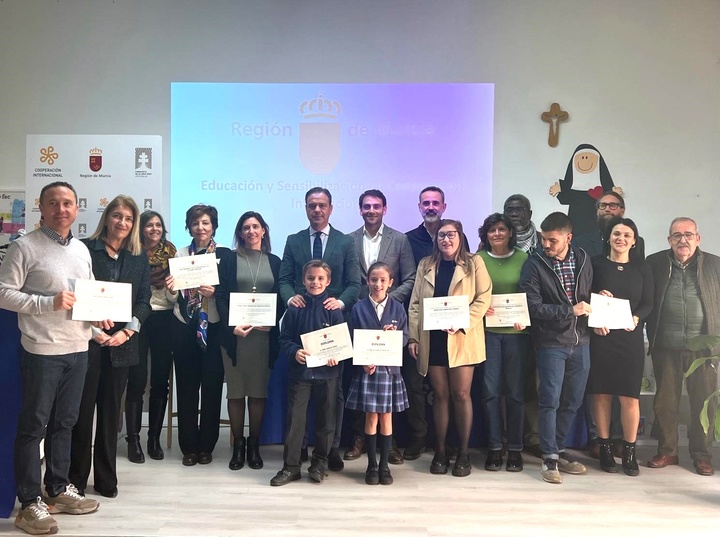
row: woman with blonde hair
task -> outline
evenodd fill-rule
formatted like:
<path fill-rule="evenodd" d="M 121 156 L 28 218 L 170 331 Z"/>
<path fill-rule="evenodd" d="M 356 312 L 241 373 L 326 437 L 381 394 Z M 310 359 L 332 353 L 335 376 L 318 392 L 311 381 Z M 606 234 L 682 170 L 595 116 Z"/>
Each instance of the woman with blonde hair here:
<path fill-rule="evenodd" d="M 94 474 L 94 489 L 103 496 L 114 497 L 118 494 L 116 469 L 117 427 L 120 417 L 121 399 L 127 383 L 129 368 L 139 363 L 138 340 L 137 333 L 150 312 L 150 266 L 141 245 L 139 230 L 140 225 L 138 208 L 131 196 L 119 195 L 109 203 L 102 215 L 96 231 L 88 238 L 83 240 L 91 255 L 95 280 L 132 284 L 132 320 L 128 322 L 102 321 L 102 328 L 93 328 L 93 338 L 89 344 L 88 365 L 78 419 L 72 434 L 70 478 L 83 495 L 92 466 Z M 93 416 L 97 407 L 96 432 L 93 440 Z"/>
<path fill-rule="evenodd" d="M 424 376 L 429 375 L 434 394 L 433 399 L 433 415 L 436 437 L 435 455 L 429 471 L 434 474 L 445 474 L 448 470 L 448 459 L 446 453 L 446 439 L 450 416 L 449 405 L 452 398 L 457 431 L 459 436 L 458 455 L 452 471 L 454 476 L 463 477 L 471 474 L 471 466 L 468 454 L 468 446 L 473 417 L 473 411 L 470 393 L 475 366 L 485 360 L 485 346 L 483 318 L 490 304 L 492 283 L 482 258 L 469 253 L 465 245 L 462 224 L 456 220 L 441 220 L 433 242 L 432 254 L 420 260 L 409 308 L 409 352 L 417 361 L 418 372 Z M 469 305 L 470 321 L 468 327 L 452 327 L 441 330 L 426 329 L 423 324 L 424 297 L 466 296 Z"/>

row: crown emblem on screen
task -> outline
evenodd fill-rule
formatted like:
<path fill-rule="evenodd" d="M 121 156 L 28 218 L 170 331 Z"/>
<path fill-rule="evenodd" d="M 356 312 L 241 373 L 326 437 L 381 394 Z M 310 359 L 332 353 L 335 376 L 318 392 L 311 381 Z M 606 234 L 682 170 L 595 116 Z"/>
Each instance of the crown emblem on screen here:
<path fill-rule="evenodd" d="M 96 147 L 90 150 L 89 149 L 89 154 L 92 155 L 102 155 L 102 150 Z"/>
<path fill-rule="evenodd" d="M 342 108 L 339 102 L 323 98 L 322 94 L 319 93 L 317 98 L 310 100 L 303 101 L 300 106 L 300 112 L 306 120 L 307 119 L 321 117 L 335 119 L 342 112 Z"/>

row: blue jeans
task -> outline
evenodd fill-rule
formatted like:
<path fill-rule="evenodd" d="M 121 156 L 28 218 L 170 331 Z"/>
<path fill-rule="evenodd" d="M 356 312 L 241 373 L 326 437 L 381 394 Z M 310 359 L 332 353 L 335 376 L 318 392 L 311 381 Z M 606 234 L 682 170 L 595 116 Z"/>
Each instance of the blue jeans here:
<path fill-rule="evenodd" d="M 492 450 L 502 450 L 502 425 L 501 396 L 505 395 L 508 450 L 519 451 L 523 450 L 524 390 L 524 366 L 526 357 L 530 351 L 530 335 L 520 334 L 500 334 L 487 331 L 485 335 L 486 349 L 486 359 L 483 380 L 483 395 L 482 400 L 488 424 L 488 447 Z"/>
<path fill-rule="evenodd" d="M 556 458 L 565 448 L 566 437 L 579 408 L 582 403 L 587 381 L 590 365 L 588 344 L 569 347 L 554 347 L 538 348 L 536 352 L 539 381 L 539 420 L 540 446 L 543 453 L 547 458 Z"/>
<path fill-rule="evenodd" d="M 46 468 L 44 482 L 48 495 L 56 495 L 64 491 L 68 481 L 71 447 L 71 432 L 77 420 L 86 372 L 88 351 L 61 355 L 36 355 L 23 350 L 22 366 L 23 398 L 15 442 L 15 470 L 18 500 L 22 503 L 34 501 L 41 493 L 41 464 L 39 446 L 46 433 L 46 428 L 51 421 L 52 439 L 49 449 L 45 452 Z"/>

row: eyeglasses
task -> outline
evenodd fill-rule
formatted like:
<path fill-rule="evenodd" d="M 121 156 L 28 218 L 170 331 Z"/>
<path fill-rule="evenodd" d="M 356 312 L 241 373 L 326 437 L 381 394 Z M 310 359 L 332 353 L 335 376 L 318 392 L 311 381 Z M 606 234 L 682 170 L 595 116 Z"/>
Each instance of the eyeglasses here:
<path fill-rule="evenodd" d="M 624 205 L 621 204 L 616 202 L 604 203 L 606 202 L 599 202 L 601 203 L 597 203 L 596 207 L 601 210 L 606 210 L 604 209 L 608 208 L 612 210 L 616 210 L 620 208 L 624 208 Z"/>
<path fill-rule="evenodd" d="M 679 242 L 683 239 L 689 242 L 695 239 L 697 235 L 696 233 L 690 232 L 681 233 L 677 232 L 670 235 L 670 239 L 675 242 Z"/>
<path fill-rule="evenodd" d="M 439 240 L 443 240 L 446 238 L 450 240 L 452 240 L 456 238 L 459 232 L 455 231 L 449 231 L 447 232 L 438 232 L 437 235 L 437 239 Z"/>
<path fill-rule="evenodd" d="M 507 215 L 517 215 L 525 213 L 528 210 L 524 207 L 506 207 L 504 210 L 504 214 Z"/>

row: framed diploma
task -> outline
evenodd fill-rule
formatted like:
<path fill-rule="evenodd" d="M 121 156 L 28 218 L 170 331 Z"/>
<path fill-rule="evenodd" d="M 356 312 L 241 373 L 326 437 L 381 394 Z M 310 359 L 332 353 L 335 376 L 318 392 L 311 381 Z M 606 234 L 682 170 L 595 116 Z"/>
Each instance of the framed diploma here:
<path fill-rule="evenodd" d="M 355 329 L 353 333 L 353 365 L 398 366 L 402 366 L 403 356 L 403 332 L 400 330 L 377 330 Z"/>
<path fill-rule="evenodd" d="M 630 304 L 628 300 L 608 297 L 598 294 L 592 293 L 590 302 L 591 310 L 588 320 L 589 327 L 593 328 L 624 329 L 628 328 L 635 329 L 635 324 L 632 315 Z"/>
<path fill-rule="evenodd" d="M 485 319 L 486 327 L 513 327 L 516 322 L 527 327 L 531 325 L 527 301 L 527 297 L 525 293 L 513 293 L 511 294 L 502 294 L 492 295 L 491 302 L 491 306 L 494 310 L 494 315 L 486 316 Z"/>
<path fill-rule="evenodd" d="M 72 320 L 85 321 L 92 321 L 111 320 L 117 322 L 128 322 L 132 320 L 132 285 L 128 283 L 110 282 L 105 281 L 76 279 L 74 292 L 77 299 L 72 309 Z"/>
<path fill-rule="evenodd" d="M 276 326 L 277 295 L 275 293 L 230 293 L 229 300 L 229 326 Z"/>
<path fill-rule="evenodd" d="M 219 279 L 217 266 L 219 262 L 214 252 L 208 254 L 187 256 L 183 257 L 177 257 L 169 259 L 169 265 L 170 273 L 175 279 L 174 290 L 180 290 L 192 288 L 196 288 L 202 285 L 218 285 Z"/>
<path fill-rule="evenodd" d="M 333 359 L 339 361 L 352 358 L 353 354 L 353 348 L 347 323 L 343 323 L 335 326 L 328 327 L 301 335 L 301 339 L 304 350 L 310 353 L 306 360 L 307 367 L 318 367 L 326 365 L 329 360 Z"/>
<path fill-rule="evenodd" d="M 469 298 L 465 295 L 459 296 L 437 297 L 423 298 L 423 330 L 427 331 L 433 330 L 469 328 L 470 324 L 469 309 Z"/>

